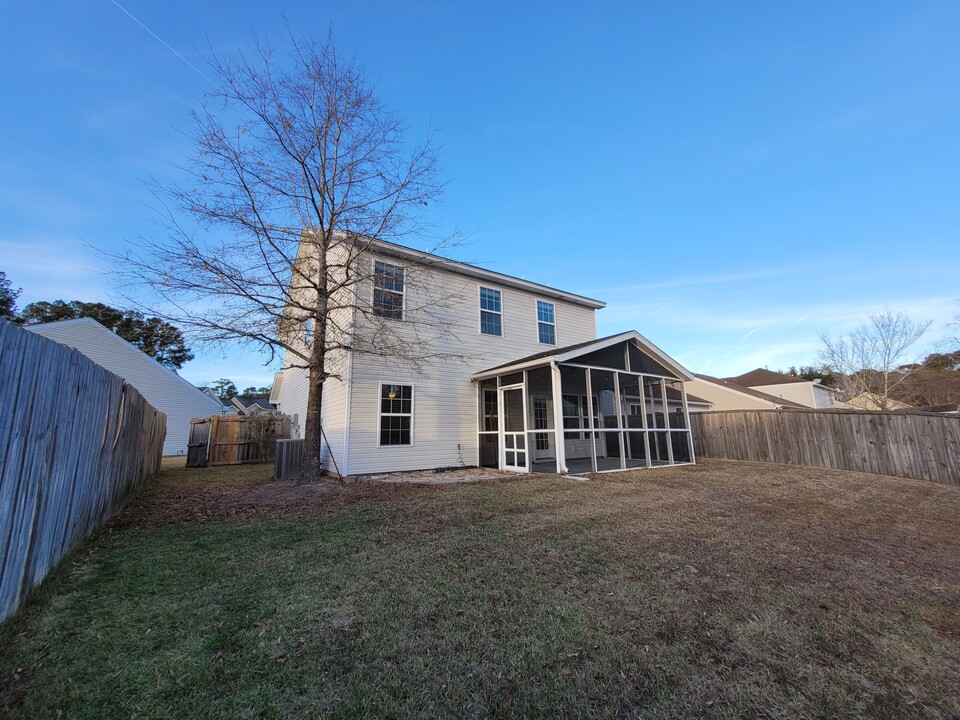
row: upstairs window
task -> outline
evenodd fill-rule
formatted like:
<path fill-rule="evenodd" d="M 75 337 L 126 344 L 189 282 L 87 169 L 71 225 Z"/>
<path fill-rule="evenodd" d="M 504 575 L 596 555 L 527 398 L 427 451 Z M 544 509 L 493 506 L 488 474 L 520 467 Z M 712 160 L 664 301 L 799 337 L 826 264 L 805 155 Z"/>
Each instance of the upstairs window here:
<path fill-rule="evenodd" d="M 379 446 L 404 445 L 412 445 L 411 429 L 413 406 L 413 386 L 408 384 L 393 384 L 381 383 L 380 388 L 380 413 Z"/>
<path fill-rule="evenodd" d="M 480 287 L 480 332 L 487 335 L 502 336 L 502 312 L 501 291 L 483 287 Z"/>
<path fill-rule="evenodd" d="M 373 316 L 402 320 L 404 316 L 404 268 L 381 261 L 375 261 L 374 270 Z"/>
<path fill-rule="evenodd" d="M 554 304 L 537 300 L 538 335 L 539 342 L 543 344 L 556 345 L 556 328 Z"/>

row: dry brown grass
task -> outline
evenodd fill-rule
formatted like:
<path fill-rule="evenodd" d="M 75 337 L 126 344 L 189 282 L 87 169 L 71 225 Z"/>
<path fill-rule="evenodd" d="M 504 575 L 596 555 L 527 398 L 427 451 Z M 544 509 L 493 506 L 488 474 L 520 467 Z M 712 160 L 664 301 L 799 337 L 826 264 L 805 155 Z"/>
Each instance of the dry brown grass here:
<path fill-rule="evenodd" d="M 495 484 L 428 487 L 273 483 L 265 466 L 168 472 L 96 542 L 70 577 L 61 576 L 6 634 L 12 647 L 2 659 L 32 677 L 15 685 L 21 714 L 51 714 L 58 689 L 69 694 L 68 708 L 127 715 L 138 692 L 152 697 L 146 717 L 203 709 L 209 717 L 310 715 L 652 717 L 960 717 L 960 487 L 855 473 L 737 462 L 703 461 L 697 466 L 595 476 L 586 482 L 544 476 Z M 101 663 L 110 682 L 93 680 L 80 693 L 74 676 L 90 662 Z M 95 639 L 58 638 L 56 628 L 79 622 L 100 628 Z M 149 643 L 130 640 L 161 624 L 170 605 L 175 627 Z M 125 619 L 111 637 L 107 629 L 117 614 Z M 121 609 L 104 606 L 106 596 L 128 604 Z M 133 671 L 121 649 L 137 653 Z M 264 657 L 263 638 L 277 638 Z M 61 654 L 51 667 L 50 647 Z M 243 688 L 242 702 L 228 688 Z"/>

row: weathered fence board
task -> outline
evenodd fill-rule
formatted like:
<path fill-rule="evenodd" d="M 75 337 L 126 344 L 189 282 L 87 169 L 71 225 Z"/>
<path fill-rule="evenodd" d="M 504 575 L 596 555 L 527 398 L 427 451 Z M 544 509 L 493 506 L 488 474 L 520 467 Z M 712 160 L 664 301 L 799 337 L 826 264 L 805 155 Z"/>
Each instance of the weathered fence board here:
<path fill-rule="evenodd" d="M 187 467 L 202 467 L 208 465 L 226 465 L 274 461 L 275 441 L 289 438 L 291 434 L 291 418 L 275 412 L 257 415 L 241 416 L 237 415 L 215 416 L 192 419 L 188 448 Z"/>
<path fill-rule="evenodd" d="M 960 483 L 960 417 L 922 413 L 909 414 L 857 411 L 740 410 L 700 413 L 691 416 L 691 429 L 697 456 L 803 465 L 852 470 L 956 484 Z"/>
<path fill-rule="evenodd" d="M 0 320 L 0 468 L 0 621 L 13 613 L 32 588 L 39 583 L 64 555 L 121 507 L 128 495 L 159 467 L 165 433 L 165 416 L 150 405 L 132 386 L 74 350 Z"/>

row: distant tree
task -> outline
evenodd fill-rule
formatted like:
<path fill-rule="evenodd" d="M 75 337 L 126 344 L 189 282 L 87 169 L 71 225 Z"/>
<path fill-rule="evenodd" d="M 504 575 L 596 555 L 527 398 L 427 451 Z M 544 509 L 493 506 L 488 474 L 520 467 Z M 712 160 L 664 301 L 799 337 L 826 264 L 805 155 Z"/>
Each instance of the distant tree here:
<path fill-rule="evenodd" d="M 251 386 L 244 389 L 240 396 L 262 399 L 268 399 L 271 392 L 271 387 L 255 387 Z"/>
<path fill-rule="evenodd" d="M 811 381 L 820 380 L 823 385 L 835 388 L 839 386 L 840 378 L 828 368 L 812 366 L 790 366 L 786 371 L 782 370 L 778 370 L 781 374 L 785 374 Z"/>
<path fill-rule="evenodd" d="M 22 291 L 19 289 L 14 290 L 11 283 L 7 278 L 5 272 L 0 271 L 0 317 L 15 321 L 17 320 L 16 305 L 16 301 Z"/>
<path fill-rule="evenodd" d="M 927 356 L 923 361 L 922 365 L 927 368 L 950 371 L 960 371 L 960 349 L 946 353 L 933 353 Z"/>
<path fill-rule="evenodd" d="M 908 353 L 930 326 L 931 321 L 914 321 L 905 313 L 887 309 L 869 315 L 867 321 L 848 334 L 833 338 L 827 333 L 820 333 L 822 346 L 819 356 L 824 368 L 836 374 L 845 400 L 862 395 L 869 396 L 880 410 L 891 409 L 892 391 L 916 371 L 917 364 L 907 362 Z"/>
<path fill-rule="evenodd" d="M 903 366 L 897 371 L 910 370 L 909 374 L 891 391 L 895 400 L 916 406 L 940 405 L 960 403 L 960 349 L 952 352 L 930 354 L 920 363 Z"/>
<path fill-rule="evenodd" d="M 86 317 L 92 318 L 168 368 L 177 370 L 194 357 L 186 345 L 179 329 L 157 317 L 147 317 L 138 311 L 117 309 L 101 303 L 56 300 L 52 302 L 41 301 L 28 304 L 18 316 L 21 323 L 32 325 Z"/>
<path fill-rule="evenodd" d="M 226 378 L 222 378 L 208 385 L 212 391 L 218 395 L 224 404 L 228 403 L 230 399 L 238 395 L 237 387 L 234 382 Z"/>

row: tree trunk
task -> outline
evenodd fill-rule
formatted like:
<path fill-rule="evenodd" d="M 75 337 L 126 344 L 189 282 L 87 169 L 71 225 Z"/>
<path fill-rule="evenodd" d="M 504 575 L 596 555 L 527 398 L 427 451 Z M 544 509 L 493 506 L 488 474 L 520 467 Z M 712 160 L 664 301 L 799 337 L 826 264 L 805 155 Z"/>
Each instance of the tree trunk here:
<path fill-rule="evenodd" d="M 308 400 L 304 434 L 305 439 L 301 483 L 315 483 L 320 481 L 322 474 L 322 402 L 323 386 L 327 375 L 326 370 L 327 316 L 329 308 L 329 302 L 326 275 L 329 239 L 318 245 L 317 260 L 320 280 L 314 316 L 314 334 L 312 338 L 310 365 L 308 380 Z"/>
<path fill-rule="evenodd" d="M 308 396 L 307 411 L 305 421 L 303 463 L 301 477 L 301 483 L 315 483 L 320 480 L 323 470 L 322 466 L 321 445 L 322 441 L 321 422 L 322 397 L 324 378 L 323 371 L 311 368 L 308 381 Z"/>

